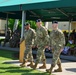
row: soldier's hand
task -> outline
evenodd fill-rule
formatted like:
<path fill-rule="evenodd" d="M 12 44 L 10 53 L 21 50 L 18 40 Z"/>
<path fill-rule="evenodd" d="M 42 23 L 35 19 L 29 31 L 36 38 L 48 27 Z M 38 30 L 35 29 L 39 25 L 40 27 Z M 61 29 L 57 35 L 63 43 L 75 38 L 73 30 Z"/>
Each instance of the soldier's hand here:
<path fill-rule="evenodd" d="M 45 46 L 45 48 L 48 48 L 48 46 Z"/>
<path fill-rule="evenodd" d="M 24 39 L 20 39 L 20 45 L 22 43 Z"/>
<path fill-rule="evenodd" d="M 51 47 L 48 47 L 48 50 L 51 50 Z"/>
<path fill-rule="evenodd" d="M 35 48 L 35 46 L 32 46 L 32 48 Z"/>
<path fill-rule="evenodd" d="M 37 45 L 33 45 L 32 48 L 38 48 L 38 46 Z"/>
<path fill-rule="evenodd" d="M 63 49 L 63 48 L 61 48 L 60 50 L 62 53 Z"/>
<path fill-rule="evenodd" d="M 24 37 L 22 38 L 20 38 L 20 43 L 22 43 L 24 41 Z"/>

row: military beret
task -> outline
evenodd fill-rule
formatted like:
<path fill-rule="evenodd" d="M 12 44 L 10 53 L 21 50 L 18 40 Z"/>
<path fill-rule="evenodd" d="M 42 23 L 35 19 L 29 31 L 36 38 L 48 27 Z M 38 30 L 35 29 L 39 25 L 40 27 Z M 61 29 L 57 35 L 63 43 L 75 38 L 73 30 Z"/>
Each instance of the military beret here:
<path fill-rule="evenodd" d="M 41 19 L 37 19 L 36 22 L 41 22 Z"/>
<path fill-rule="evenodd" d="M 23 25 L 26 26 L 30 25 L 30 23 L 29 23 L 28 22 Z"/>
<path fill-rule="evenodd" d="M 58 24 L 58 21 L 52 21 L 52 24 L 55 24 L 53 23 Z"/>

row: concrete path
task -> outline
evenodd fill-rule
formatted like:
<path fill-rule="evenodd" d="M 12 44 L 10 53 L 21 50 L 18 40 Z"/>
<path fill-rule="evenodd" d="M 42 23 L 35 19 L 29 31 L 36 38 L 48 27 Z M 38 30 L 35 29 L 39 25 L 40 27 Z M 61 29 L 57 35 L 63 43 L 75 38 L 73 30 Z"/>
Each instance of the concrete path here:
<path fill-rule="evenodd" d="M 0 39 L 5 39 L 5 36 L 0 36 Z"/>
<path fill-rule="evenodd" d="M 64 60 L 65 60 L 75 61 L 76 63 L 76 56 L 69 55 L 71 56 L 67 55 L 60 55 L 60 58 Z M 4 50 L 15 51 L 19 52 L 19 48 L 11 48 L 8 46 L 4 47 L 0 46 L 0 50 Z M 50 57 L 52 57 L 52 53 L 47 53 L 45 52 L 46 57 L 52 58 Z M 33 54 L 37 54 L 37 51 L 35 50 L 33 50 Z"/>
<path fill-rule="evenodd" d="M 66 61 L 68 60 L 62 60 L 62 62 L 63 72 L 58 73 L 60 72 L 57 73 L 53 72 L 53 74 L 58 75 L 76 75 L 76 62 Z M 19 63 L 19 60 L 15 60 L 11 61 L 5 61 L 6 63 L 13 64 L 18 66 L 22 63 Z M 47 69 L 50 68 L 51 59 L 49 59 L 51 58 L 47 59 Z M 38 67 L 37 66 L 37 70 L 45 72 L 45 69 L 38 69 L 39 66 L 43 65 L 41 64 L 43 63 L 39 63 Z M 56 69 L 58 67 L 56 66 L 54 69 Z M 31 67 L 26 67 L 29 68 Z M 28 63 L 27 62 L 27 64 L 28 64 Z"/>

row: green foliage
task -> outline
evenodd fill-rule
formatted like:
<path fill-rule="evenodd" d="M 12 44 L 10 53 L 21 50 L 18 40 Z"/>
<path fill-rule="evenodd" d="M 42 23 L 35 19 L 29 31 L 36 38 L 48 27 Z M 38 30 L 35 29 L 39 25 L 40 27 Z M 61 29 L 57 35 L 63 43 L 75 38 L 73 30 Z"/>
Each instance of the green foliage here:
<path fill-rule="evenodd" d="M 29 22 L 31 26 L 31 28 L 35 29 L 36 31 L 37 25 L 36 27 L 36 22 L 31 20 L 26 21 Z M 44 26 L 44 22 L 42 22 L 43 27 Z"/>
<path fill-rule="evenodd" d="M 21 29 L 22 23 L 21 19 L 20 21 L 19 19 L 18 25 L 18 29 Z"/>
<path fill-rule="evenodd" d="M 11 63 L 11 60 L 14 59 L 15 60 L 13 57 L 13 55 L 15 53 L 14 51 L 0 50 L 0 75 L 49 75 L 48 73 L 45 72 L 42 72 L 37 70 L 29 69 L 29 68 L 23 68 L 16 65 L 15 65 L 15 63 L 13 64 L 13 63 Z M 16 64 L 18 63 L 16 62 Z M 16 60 L 17 60 L 17 59 Z M 15 62 L 15 61 L 14 61 Z"/>
<path fill-rule="evenodd" d="M 15 19 L 10 19 L 8 20 L 9 22 L 8 26 L 13 32 L 14 22 L 15 24 Z M 29 22 L 31 26 L 31 28 L 35 29 L 36 31 L 36 22 L 31 20 L 27 20 L 26 22 Z M 19 20 L 18 25 L 18 29 L 21 29 L 22 24 L 22 20 Z M 42 24 L 43 25 L 44 25 L 43 21 Z"/>
<path fill-rule="evenodd" d="M 36 29 L 36 22 L 31 20 L 26 21 L 29 22 L 31 26 L 31 28 Z"/>
<path fill-rule="evenodd" d="M 8 20 L 9 24 L 8 22 L 8 26 L 13 32 L 13 28 L 15 20 L 14 19 L 10 19 Z"/>
<path fill-rule="evenodd" d="M 15 19 L 10 19 L 8 20 L 9 22 L 8 26 L 13 32 L 14 22 L 15 24 Z M 20 19 L 18 22 L 18 29 L 21 29 L 22 21 Z"/>

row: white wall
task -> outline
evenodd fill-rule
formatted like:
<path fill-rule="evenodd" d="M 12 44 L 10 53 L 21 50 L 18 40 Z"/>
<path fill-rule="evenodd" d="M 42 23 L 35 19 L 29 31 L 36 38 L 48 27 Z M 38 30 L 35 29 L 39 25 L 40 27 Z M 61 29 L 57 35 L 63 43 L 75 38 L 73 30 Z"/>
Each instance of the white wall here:
<path fill-rule="evenodd" d="M 4 33 L 5 32 L 1 30 L 5 30 L 6 20 L 1 20 L 0 18 L 0 33 Z"/>
<path fill-rule="evenodd" d="M 69 28 L 69 22 L 58 22 L 58 27 L 62 30 L 68 30 Z M 52 22 L 48 22 L 48 24 L 47 22 L 45 27 L 49 28 L 47 29 L 52 29 Z"/>

